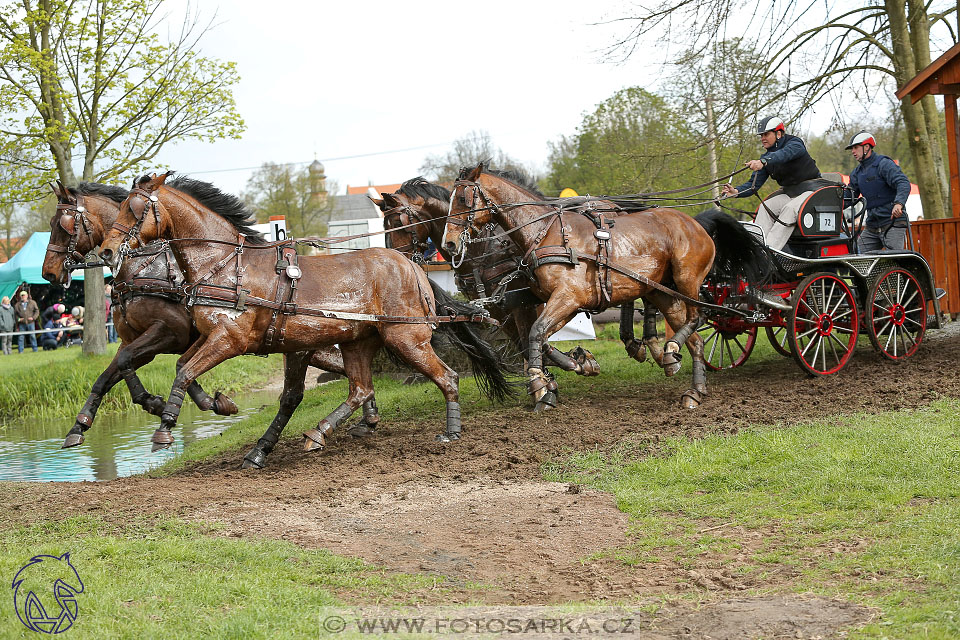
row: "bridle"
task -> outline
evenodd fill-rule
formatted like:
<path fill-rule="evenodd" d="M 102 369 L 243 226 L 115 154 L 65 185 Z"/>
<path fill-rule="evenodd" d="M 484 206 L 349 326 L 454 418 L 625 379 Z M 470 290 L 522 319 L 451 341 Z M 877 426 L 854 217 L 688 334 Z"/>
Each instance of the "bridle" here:
<path fill-rule="evenodd" d="M 75 202 L 58 202 L 56 209 L 59 217 L 57 223 L 70 237 L 66 246 L 48 244 L 47 250 L 54 253 L 64 254 L 63 268 L 68 274 L 67 287 L 70 283 L 69 272 L 78 269 L 100 266 L 105 266 L 102 262 L 84 262 L 84 255 L 77 250 L 81 228 L 90 240 L 92 248 L 100 244 L 94 236 L 94 230 L 88 218 L 82 195 L 78 193 Z"/>
<path fill-rule="evenodd" d="M 419 212 L 407 204 L 394 207 L 384 212 L 383 217 L 386 237 L 385 242 L 387 247 L 401 252 L 410 256 L 413 261 L 422 264 L 426 262 L 423 254 L 429 247 L 428 242 L 420 238 L 417 228 L 429 224 L 433 219 L 424 219 Z M 403 231 L 409 233 L 409 243 L 398 246 L 393 246 L 392 235 Z M 391 229 L 387 226 L 390 221 L 399 222 L 399 226 Z M 426 233 L 427 239 L 430 233 Z"/>
<path fill-rule="evenodd" d="M 135 239 L 142 245 L 143 243 L 140 234 L 148 209 L 152 210 L 159 234 L 160 220 L 158 208 L 158 198 L 153 191 L 148 191 L 135 186 L 131 191 L 127 201 L 128 207 L 137 221 L 130 228 L 116 220 L 111 228 L 124 233 L 124 238 L 118 250 L 117 267 L 122 263 L 123 257 L 131 251 L 130 242 Z"/>

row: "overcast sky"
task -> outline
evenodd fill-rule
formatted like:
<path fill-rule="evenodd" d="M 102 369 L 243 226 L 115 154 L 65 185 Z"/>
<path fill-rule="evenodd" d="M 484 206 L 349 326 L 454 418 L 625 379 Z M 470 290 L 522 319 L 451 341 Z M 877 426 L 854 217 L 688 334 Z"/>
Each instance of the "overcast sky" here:
<path fill-rule="evenodd" d="M 473 130 L 487 130 L 496 146 L 532 168 L 544 169 L 550 140 L 575 133 L 583 114 L 621 88 L 639 85 L 654 89 L 662 70 L 654 63 L 664 52 L 656 42 L 621 66 L 602 62 L 602 51 L 624 27 L 594 24 L 621 14 L 627 2 L 611 0 L 532 2 L 489 0 L 470 2 L 343 2 L 236 0 L 218 2 L 205 0 L 199 7 L 203 20 L 216 16 L 217 25 L 201 42 L 204 55 L 237 62 L 241 79 L 233 94 L 248 128 L 240 140 L 225 140 L 212 144 L 188 143 L 167 147 L 156 160 L 156 169 L 171 169 L 213 182 L 226 191 L 241 192 L 254 169 L 265 162 L 306 164 L 317 158 L 324 164 L 328 178 L 340 186 L 397 183 L 417 175 L 425 156 L 447 152 L 452 142 Z M 172 0 L 169 20 L 175 31 L 186 0 Z"/>
<path fill-rule="evenodd" d="M 213 144 L 187 143 L 167 147 L 157 159 L 157 169 L 171 169 L 210 181 L 231 192 L 242 191 L 253 169 L 265 162 L 308 163 L 317 157 L 342 191 L 349 185 L 396 183 L 415 176 L 426 155 L 446 152 L 453 141 L 476 129 L 490 132 L 495 145 L 527 165 L 544 167 L 548 141 L 574 133 L 583 113 L 622 87 L 651 83 L 657 73 L 639 58 L 623 66 L 602 63 L 600 51 L 613 38 L 613 28 L 587 25 L 602 18 L 607 7 L 623 6 L 606 0 L 538 3 L 498 0 L 467 3 L 439 2 L 322 2 L 233 0 L 201 3 L 201 15 L 209 19 L 216 9 L 217 27 L 202 40 L 203 55 L 237 62 L 241 79 L 233 94 L 248 128 L 240 140 L 224 140 Z M 171 7 L 171 23 L 176 22 L 177 12 Z"/>

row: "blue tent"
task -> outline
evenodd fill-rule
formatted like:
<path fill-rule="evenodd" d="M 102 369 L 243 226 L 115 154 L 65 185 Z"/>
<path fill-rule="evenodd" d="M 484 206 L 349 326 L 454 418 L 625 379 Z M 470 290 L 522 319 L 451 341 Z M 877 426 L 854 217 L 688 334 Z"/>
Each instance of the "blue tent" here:
<path fill-rule="evenodd" d="M 7 262 L 0 265 L 0 297 L 5 296 L 12 297 L 18 286 L 24 282 L 31 284 L 49 284 L 41 275 L 42 265 L 50 238 L 50 232 L 35 232 L 12 258 Z M 73 280 L 82 280 L 84 271 L 78 270 L 73 272 Z M 105 269 L 105 276 L 109 277 L 110 271 Z"/>

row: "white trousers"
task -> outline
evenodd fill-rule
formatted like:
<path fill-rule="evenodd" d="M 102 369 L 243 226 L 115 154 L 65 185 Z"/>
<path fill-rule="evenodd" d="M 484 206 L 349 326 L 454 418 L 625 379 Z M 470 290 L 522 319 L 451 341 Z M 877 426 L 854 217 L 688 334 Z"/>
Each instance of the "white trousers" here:
<path fill-rule="evenodd" d="M 755 222 L 763 231 L 766 245 L 774 249 L 781 250 L 787 242 L 795 229 L 800 209 L 804 202 L 815 190 L 810 190 L 794 198 L 785 194 L 781 194 L 767 199 L 765 205 L 761 204 Z M 780 222 L 773 219 L 767 211 L 767 207 L 776 215 Z"/>

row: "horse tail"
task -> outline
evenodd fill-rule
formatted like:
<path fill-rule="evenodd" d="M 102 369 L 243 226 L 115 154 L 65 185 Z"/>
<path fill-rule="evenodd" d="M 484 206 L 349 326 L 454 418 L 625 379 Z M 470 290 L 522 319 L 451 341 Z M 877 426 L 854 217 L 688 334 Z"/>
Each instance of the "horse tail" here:
<path fill-rule="evenodd" d="M 776 266 L 762 241 L 755 235 L 746 230 L 738 221 L 718 209 L 714 208 L 700 213 L 694 218 L 713 239 L 716 249 L 716 255 L 711 273 L 740 277 L 752 286 L 760 286 L 769 280 L 776 270 Z"/>
<path fill-rule="evenodd" d="M 514 395 L 516 384 L 510 381 L 507 376 L 511 373 L 505 361 L 493 346 L 481 337 L 477 329 L 469 322 L 440 323 L 438 330 L 453 346 L 464 353 L 470 361 L 478 387 L 483 395 L 496 402 L 503 402 Z M 445 291 L 435 282 L 428 278 L 436 303 L 436 315 L 473 315 L 477 313 L 477 307 L 456 300 Z"/>

